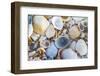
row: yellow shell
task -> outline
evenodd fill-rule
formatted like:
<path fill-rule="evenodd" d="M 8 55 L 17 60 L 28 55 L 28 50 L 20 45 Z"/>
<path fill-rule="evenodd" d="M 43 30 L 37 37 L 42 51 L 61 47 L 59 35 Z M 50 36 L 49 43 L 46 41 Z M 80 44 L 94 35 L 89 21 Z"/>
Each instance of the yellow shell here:
<path fill-rule="evenodd" d="M 33 16 L 33 31 L 38 34 L 43 35 L 49 25 L 49 23 L 47 19 L 43 16 Z"/>

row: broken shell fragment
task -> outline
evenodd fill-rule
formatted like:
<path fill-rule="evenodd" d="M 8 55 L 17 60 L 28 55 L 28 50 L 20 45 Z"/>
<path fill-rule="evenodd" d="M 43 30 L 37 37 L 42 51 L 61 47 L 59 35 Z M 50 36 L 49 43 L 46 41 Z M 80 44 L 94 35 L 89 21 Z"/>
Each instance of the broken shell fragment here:
<path fill-rule="evenodd" d="M 86 54 L 87 54 L 88 48 L 87 50 L 87 46 L 84 40 L 82 39 L 78 40 L 78 42 L 76 44 L 76 51 L 82 56 Z"/>
<path fill-rule="evenodd" d="M 48 48 L 47 47 L 46 54 L 49 59 L 54 59 L 52 58 L 56 57 L 58 50 L 55 45 L 53 41 Z"/>
<path fill-rule="evenodd" d="M 66 49 L 61 52 L 61 58 L 64 59 L 78 59 L 77 53 L 76 53 L 70 48 Z"/>
<path fill-rule="evenodd" d="M 55 30 L 53 25 L 50 25 L 47 30 L 46 33 L 47 38 L 50 38 L 54 36 L 55 34 Z"/>
<path fill-rule="evenodd" d="M 62 29 L 64 24 L 63 25 L 63 21 L 61 17 L 57 16 L 56 16 L 52 18 L 52 24 L 55 26 L 53 27 L 59 30 L 61 30 Z"/>
<path fill-rule="evenodd" d="M 67 47 L 70 43 L 70 41 L 67 37 L 63 36 L 59 37 L 59 38 L 55 40 L 55 44 L 57 48 L 63 48 Z"/>
<path fill-rule="evenodd" d="M 47 19 L 43 16 L 33 16 L 33 26 L 34 32 L 38 34 L 43 35 L 49 25 L 49 23 Z"/>
<path fill-rule="evenodd" d="M 73 26 L 69 29 L 69 33 L 68 33 L 70 37 L 70 38 L 75 39 L 79 37 L 80 35 L 80 31 L 77 26 L 73 25 L 75 26 Z"/>
<path fill-rule="evenodd" d="M 48 48 L 50 45 L 50 41 L 48 40 L 42 40 L 44 41 L 40 41 L 40 46 L 44 48 Z"/>

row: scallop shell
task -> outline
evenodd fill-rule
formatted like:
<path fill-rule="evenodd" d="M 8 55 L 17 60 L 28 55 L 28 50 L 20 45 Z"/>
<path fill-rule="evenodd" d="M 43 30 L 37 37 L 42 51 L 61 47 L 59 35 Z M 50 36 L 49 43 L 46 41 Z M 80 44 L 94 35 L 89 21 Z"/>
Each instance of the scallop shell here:
<path fill-rule="evenodd" d="M 50 45 L 50 41 L 48 40 L 42 40 L 44 41 L 40 41 L 40 46 L 44 48 L 48 48 Z"/>
<path fill-rule="evenodd" d="M 71 40 L 67 39 L 68 38 L 64 36 L 60 36 L 59 38 L 55 40 L 55 44 L 57 48 L 63 48 L 67 47 L 70 43 L 70 41 Z"/>
<path fill-rule="evenodd" d="M 76 53 L 70 48 L 66 49 L 61 52 L 61 58 L 64 59 L 78 59 L 77 53 Z"/>
<path fill-rule="evenodd" d="M 77 52 L 82 56 L 87 54 L 88 51 L 87 46 L 84 40 L 82 39 L 78 40 L 78 42 L 76 43 L 76 47 L 75 47 Z"/>
<path fill-rule="evenodd" d="M 73 25 L 75 26 L 73 26 L 69 29 L 69 33 L 68 33 L 70 37 L 70 38 L 75 39 L 79 37 L 80 35 L 80 31 L 77 26 Z"/>
<path fill-rule="evenodd" d="M 63 21 L 61 17 L 57 16 L 56 16 L 52 18 L 52 24 L 55 26 L 53 27 L 59 30 L 61 30 L 62 29 L 64 24 L 63 25 Z"/>
<path fill-rule="evenodd" d="M 34 32 L 39 34 L 42 35 L 43 35 L 49 25 L 49 23 L 47 19 L 43 16 L 34 16 L 33 19 L 33 26 Z"/>
<path fill-rule="evenodd" d="M 47 54 L 48 59 L 54 59 L 52 58 L 56 57 L 58 50 L 54 44 L 54 42 L 52 42 L 49 47 L 48 47 L 46 51 L 46 56 Z"/>
<path fill-rule="evenodd" d="M 55 34 L 55 30 L 53 26 L 54 25 L 50 25 L 47 30 L 46 33 L 47 38 L 50 38 L 54 36 Z"/>

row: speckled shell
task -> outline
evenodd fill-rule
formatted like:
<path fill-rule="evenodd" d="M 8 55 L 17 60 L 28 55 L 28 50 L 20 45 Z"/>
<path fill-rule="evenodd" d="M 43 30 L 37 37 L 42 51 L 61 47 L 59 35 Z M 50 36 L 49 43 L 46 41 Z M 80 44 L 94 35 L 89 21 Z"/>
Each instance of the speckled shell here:
<path fill-rule="evenodd" d="M 43 16 L 33 16 L 33 28 L 34 32 L 39 34 L 43 35 L 49 25 L 49 23 L 47 19 Z"/>
<path fill-rule="evenodd" d="M 78 58 L 77 53 L 76 53 L 70 48 L 66 49 L 61 52 L 61 58 L 64 59 L 77 59 Z"/>
<path fill-rule="evenodd" d="M 82 39 L 78 40 L 78 42 L 76 44 L 76 51 L 82 56 L 86 54 L 87 54 L 88 51 L 87 46 L 84 40 Z"/>
<path fill-rule="evenodd" d="M 53 42 L 49 45 L 51 46 L 47 48 L 46 53 L 46 54 L 49 59 L 54 59 L 52 58 L 56 57 L 58 50 L 54 44 L 54 42 Z"/>
<path fill-rule="evenodd" d="M 76 25 L 74 26 L 73 26 L 69 29 L 69 33 L 68 33 L 70 37 L 70 38 L 75 39 L 79 37 L 80 35 L 80 31 Z"/>

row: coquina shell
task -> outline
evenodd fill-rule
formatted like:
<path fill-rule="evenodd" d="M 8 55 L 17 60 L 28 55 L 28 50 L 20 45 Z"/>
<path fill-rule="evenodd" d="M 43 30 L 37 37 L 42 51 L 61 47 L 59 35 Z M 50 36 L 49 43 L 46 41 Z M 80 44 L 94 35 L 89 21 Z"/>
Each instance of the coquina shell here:
<path fill-rule="evenodd" d="M 33 26 L 34 32 L 39 34 L 42 35 L 43 35 L 49 25 L 49 23 L 47 19 L 43 16 L 34 16 L 33 19 Z"/>
<path fill-rule="evenodd" d="M 32 33 L 31 37 L 35 42 L 39 37 L 41 35 L 34 33 Z"/>
<path fill-rule="evenodd" d="M 87 46 L 84 40 L 82 39 L 78 40 L 78 42 L 76 44 L 76 51 L 82 56 L 86 54 L 87 54 L 88 51 Z"/>
<path fill-rule="evenodd" d="M 61 58 L 64 59 L 77 59 L 78 58 L 77 53 L 76 53 L 70 48 L 66 49 L 61 52 Z"/>
<path fill-rule="evenodd" d="M 55 26 L 53 27 L 59 30 L 61 30 L 62 29 L 64 24 L 63 25 L 63 21 L 61 17 L 57 16 L 56 16 L 52 18 L 52 24 Z"/>
<path fill-rule="evenodd" d="M 53 25 L 50 25 L 47 30 L 46 33 L 47 38 L 50 38 L 54 36 L 55 34 L 55 30 Z"/>
<path fill-rule="evenodd" d="M 56 57 L 58 50 L 55 45 L 53 41 L 48 48 L 47 47 L 46 54 L 49 59 L 54 59 L 52 58 Z"/>
<path fill-rule="evenodd" d="M 44 40 L 40 41 L 40 46 L 44 48 L 46 48 L 50 46 L 50 41 L 48 40 Z"/>
<path fill-rule="evenodd" d="M 69 33 L 68 33 L 70 37 L 70 38 L 75 39 L 79 37 L 80 35 L 80 31 L 76 25 L 72 26 L 69 30 Z"/>

